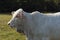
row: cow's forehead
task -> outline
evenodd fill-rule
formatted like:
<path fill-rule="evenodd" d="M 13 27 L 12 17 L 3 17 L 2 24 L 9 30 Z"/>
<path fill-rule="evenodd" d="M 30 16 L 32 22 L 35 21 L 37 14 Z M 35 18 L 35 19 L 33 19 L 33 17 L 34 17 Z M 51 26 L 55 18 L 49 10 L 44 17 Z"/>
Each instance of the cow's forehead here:
<path fill-rule="evenodd" d="M 23 9 L 19 9 L 15 11 L 13 15 L 13 17 L 18 16 L 16 15 L 23 11 Z"/>

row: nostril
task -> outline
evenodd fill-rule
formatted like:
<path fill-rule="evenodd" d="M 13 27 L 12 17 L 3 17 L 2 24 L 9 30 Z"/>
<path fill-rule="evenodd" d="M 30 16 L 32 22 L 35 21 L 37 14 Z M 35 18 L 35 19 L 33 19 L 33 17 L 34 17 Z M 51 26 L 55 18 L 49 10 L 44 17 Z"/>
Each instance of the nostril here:
<path fill-rule="evenodd" d="M 10 23 L 7 24 L 10 25 Z"/>

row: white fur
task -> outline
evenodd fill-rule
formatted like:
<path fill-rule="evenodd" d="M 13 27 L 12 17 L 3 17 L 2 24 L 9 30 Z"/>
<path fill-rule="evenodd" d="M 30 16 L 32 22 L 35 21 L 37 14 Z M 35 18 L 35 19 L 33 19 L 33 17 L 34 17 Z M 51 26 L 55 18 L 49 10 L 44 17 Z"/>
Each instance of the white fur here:
<path fill-rule="evenodd" d="M 20 20 L 22 19 L 16 18 L 15 18 L 18 13 L 22 11 L 20 10 L 24 11 L 22 9 L 18 9 L 14 14 L 12 18 L 8 23 L 10 23 L 10 26 L 15 27 L 16 27 L 17 30 L 23 30 L 26 36 L 27 36 L 27 40 L 50 40 L 51 38 L 55 38 L 57 40 L 60 38 L 60 12 L 52 14 L 44 14 L 37 11 L 31 13 L 23 12 L 23 13 L 26 18 L 22 21 Z M 20 26 L 20 24 L 23 24 L 23 26 Z"/>

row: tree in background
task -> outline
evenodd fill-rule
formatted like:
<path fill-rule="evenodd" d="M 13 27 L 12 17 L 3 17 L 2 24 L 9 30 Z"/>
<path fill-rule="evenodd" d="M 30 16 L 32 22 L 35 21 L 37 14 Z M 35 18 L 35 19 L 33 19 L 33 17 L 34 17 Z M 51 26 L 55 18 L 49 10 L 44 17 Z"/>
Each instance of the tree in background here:
<path fill-rule="evenodd" d="M 42 12 L 55 12 L 60 11 L 60 0 L 0 0 L 0 12 L 9 12 L 19 9 L 19 8 L 23 8 L 25 12 L 26 11 L 28 12 L 37 11 L 35 10 Z"/>

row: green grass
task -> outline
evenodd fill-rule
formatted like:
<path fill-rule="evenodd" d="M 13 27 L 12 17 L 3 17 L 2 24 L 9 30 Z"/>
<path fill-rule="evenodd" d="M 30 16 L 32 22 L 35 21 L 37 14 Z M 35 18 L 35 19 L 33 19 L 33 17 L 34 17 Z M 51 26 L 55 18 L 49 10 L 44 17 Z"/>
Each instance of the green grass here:
<path fill-rule="evenodd" d="M 7 24 L 7 22 L 11 19 L 11 15 L 7 14 L 0 14 L 0 40 L 25 40 L 25 36 L 22 34 L 15 31 L 17 30 L 10 28 Z"/>

